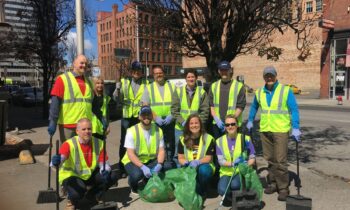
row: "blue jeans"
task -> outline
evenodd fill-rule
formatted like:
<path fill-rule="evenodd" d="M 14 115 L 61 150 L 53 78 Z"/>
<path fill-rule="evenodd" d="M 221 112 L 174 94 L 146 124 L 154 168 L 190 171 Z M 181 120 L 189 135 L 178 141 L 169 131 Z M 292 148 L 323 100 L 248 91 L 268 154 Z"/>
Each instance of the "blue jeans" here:
<path fill-rule="evenodd" d="M 131 162 L 129 162 L 124 166 L 129 178 L 128 179 L 128 183 L 131 188 L 133 191 L 137 191 L 138 187 L 138 183 L 144 179 L 146 179 L 142 171 L 139 167 L 135 165 Z M 152 160 L 145 164 L 143 165 L 145 165 L 151 169 L 157 165 L 157 159 L 153 160 Z"/>
<path fill-rule="evenodd" d="M 208 184 L 210 181 L 213 175 L 213 170 L 210 165 L 211 164 L 206 163 L 198 166 L 197 171 L 197 178 L 196 176 L 197 181 L 196 192 L 200 195 L 202 196 L 206 194 Z"/>
<path fill-rule="evenodd" d="M 239 190 L 240 190 L 240 175 L 238 174 L 234 176 L 231 182 L 230 187 L 227 192 L 226 197 L 227 198 L 230 200 L 231 200 L 232 191 Z M 222 176 L 219 181 L 218 186 L 218 194 L 224 197 L 225 191 L 229 183 L 231 177 L 229 176 Z"/>
<path fill-rule="evenodd" d="M 178 160 L 178 147 L 180 140 L 180 138 L 183 134 L 183 130 L 181 130 L 175 129 L 175 150 L 174 157 L 173 159 L 179 169 L 181 167 Z"/>

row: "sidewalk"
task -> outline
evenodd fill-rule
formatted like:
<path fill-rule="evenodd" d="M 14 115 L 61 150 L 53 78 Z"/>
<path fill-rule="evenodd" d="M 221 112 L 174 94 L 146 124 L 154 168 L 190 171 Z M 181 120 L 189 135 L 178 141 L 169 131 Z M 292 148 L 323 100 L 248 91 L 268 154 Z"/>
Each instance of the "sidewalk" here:
<path fill-rule="evenodd" d="M 47 173 L 48 149 L 44 154 L 36 156 L 37 163 L 32 165 L 19 165 L 18 160 L 14 159 L 0 161 L 0 185 L 2 190 L 0 192 L 0 209 L 12 210 L 23 209 L 34 210 L 55 209 L 55 204 L 36 204 L 37 195 L 39 190 L 45 190 L 47 186 Z M 350 184 L 338 179 L 326 177 L 306 168 L 301 167 L 300 172 L 303 186 L 301 190 L 302 194 L 313 199 L 313 210 L 327 210 L 331 209 L 344 210 L 350 209 L 349 195 L 350 193 Z M 129 196 L 130 191 L 127 184 L 127 179 L 121 179 L 117 188 L 109 190 L 108 198 L 118 202 L 118 207 L 122 209 L 128 209 L 132 210 L 141 209 L 159 210 L 164 209 L 182 209 L 176 201 L 165 203 L 145 203 L 136 196 Z M 107 141 L 107 149 L 111 163 L 114 164 L 118 161 L 118 157 L 120 121 L 111 123 L 111 133 Z M 18 136 L 24 138 L 31 139 L 35 145 L 47 146 L 48 142 L 46 127 L 39 127 L 29 130 L 22 130 Z M 265 210 L 281 210 L 285 209 L 285 203 L 277 201 L 277 194 L 271 195 L 264 195 L 262 200 L 266 203 Z M 220 196 L 208 198 L 205 203 L 205 209 L 215 209 L 219 207 L 220 200 Z M 296 194 L 296 190 L 293 182 L 290 188 L 292 194 Z M 290 164 L 290 171 L 296 171 L 295 164 Z M 60 203 L 60 208 L 64 210 L 65 200 Z M 259 167 L 263 167 L 263 162 L 260 158 L 259 163 Z M 59 137 L 56 133 L 54 140 Z M 55 180 L 51 180 L 53 187 Z M 225 210 L 230 208 L 221 208 Z"/>

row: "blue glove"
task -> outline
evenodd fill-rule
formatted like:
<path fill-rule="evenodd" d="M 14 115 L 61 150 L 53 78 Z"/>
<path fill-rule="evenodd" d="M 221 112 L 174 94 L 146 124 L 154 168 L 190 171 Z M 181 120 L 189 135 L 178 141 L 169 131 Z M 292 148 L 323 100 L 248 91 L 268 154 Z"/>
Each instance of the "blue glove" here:
<path fill-rule="evenodd" d="M 189 166 L 193 168 L 197 168 L 200 164 L 200 161 L 198 160 L 192 160 L 191 162 L 190 160 Z"/>
<path fill-rule="evenodd" d="M 295 129 L 294 127 L 292 130 L 292 136 L 293 140 L 294 140 L 299 143 L 301 142 L 301 138 L 300 140 L 301 134 L 300 129 Z"/>
<path fill-rule="evenodd" d="M 147 166 L 143 165 L 142 165 L 141 169 L 143 173 L 146 178 L 150 178 L 152 175 L 151 171 Z"/>
<path fill-rule="evenodd" d="M 186 162 L 183 164 L 183 167 L 185 167 L 189 166 L 189 162 L 188 161 L 184 161 Z"/>
<path fill-rule="evenodd" d="M 187 120 L 183 121 L 181 125 L 183 126 L 181 127 L 185 127 L 186 121 Z"/>
<path fill-rule="evenodd" d="M 168 115 L 164 120 L 164 124 L 167 125 L 169 125 L 172 121 L 173 117 L 170 115 Z"/>
<path fill-rule="evenodd" d="M 152 168 L 152 172 L 156 174 L 158 174 L 162 168 L 162 165 L 158 163 L 155 167 Z"/>
<path fill-rule="evenodd" d="M 241 156 L 236 159 L 235 160 L 232 164 L 233 167 L 238 166 L 238 164 L 243 163 L 245 162 L 243 158 Z"/>
<path fill-rule="evenodd" d="M 108 123 L 105 117 L 104 118 L 103 116 L 101 121 L 103 126 L 103 131 L 107 131 L 106 130 L 108 126 Z"/>
<path fill-rule="evenodd" d="M 225 126 L 221 119 L 216 116 L 215 115 L 214 119 L 216 123 L 216 124 L 221 131 L 224 131 L 225 130 Z"/>
<path fill-rule="evenodd" d="M 165 123 L 164 122 L 162 118 L 157 116 L 155 119 L 156 125 L 157 123 L 160 127 L 161 126 Z"/>
<path fill-rule="evenodd" d="M 102 172 L 100 169 L 100 173 L 104 182 L 104 183 L 108 183 L 109 181 L 110 176 L 110 172 L 106 170 L 102 170 Z"/>
<path fill-rule="evenodd" d="M 56 166 L 56 167 L 60 165 L 61 161 L 61 155 L 53 155 L 52 159 L 51 160 L 52 165 Z"/>
<path fill-rule="evenodd" d="M 50 136 L 53 136 L 55 134 L 57 125 L 56 122 L 55 122 L 52 120 L 50 120 L 48 128 L 48 132 Z"/>
<path fill-rule="evenodd" d="M 252 121 L 248 121 L 246 125 L 246 128 L 248 129 L 249 133 L 253 127 L 253 122 Z"/>

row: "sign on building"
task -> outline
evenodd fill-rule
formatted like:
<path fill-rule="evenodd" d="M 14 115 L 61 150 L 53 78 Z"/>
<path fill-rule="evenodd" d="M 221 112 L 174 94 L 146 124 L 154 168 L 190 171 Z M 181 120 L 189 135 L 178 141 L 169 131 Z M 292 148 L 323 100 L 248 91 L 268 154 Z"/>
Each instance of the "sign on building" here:
<path fill-rule="evenodd" d="M 130 58 L 131 52 L 131 50 L 130 49 L 122 48 L 116 48 L 114 49 L 115 55 L 118 59 L 126 59 Z"/>
<path fill-rule="evenodd" d="M 95 77 L 99 77 L 101 75 L 101 71 L 99 67 L 93 67 L 92 70 L 92 76 Z"/>

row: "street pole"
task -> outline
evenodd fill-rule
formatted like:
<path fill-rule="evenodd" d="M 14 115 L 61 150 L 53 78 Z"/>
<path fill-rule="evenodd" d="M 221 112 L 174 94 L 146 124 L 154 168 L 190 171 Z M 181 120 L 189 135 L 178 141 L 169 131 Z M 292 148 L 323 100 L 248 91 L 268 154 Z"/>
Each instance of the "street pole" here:
<path fill-rule="evenodd" d="M 139 46 L 140 48 L 139 43 L 139 15 L 138 6 L 136 3 L 136 52 L 137 56 L 136 54 L 137 61 L 141 62 L 140 61 L 140 50 Z"/>
<path fill-rule="evenodd" d="M 83 19 L 83 15 L 82 0 L 75 0 L 76 8 L 76 22 L 77 40 L 77 55 L 84 54 L 84 36 Z"/>
<path fill-rule="evenodd" d="M 147 80 L 149 75 L 148 64 L 148 56 L 149 48 L 144 48 L 144 49 L 146 53 L 146 80 Z"/>

